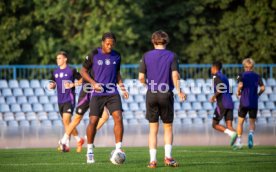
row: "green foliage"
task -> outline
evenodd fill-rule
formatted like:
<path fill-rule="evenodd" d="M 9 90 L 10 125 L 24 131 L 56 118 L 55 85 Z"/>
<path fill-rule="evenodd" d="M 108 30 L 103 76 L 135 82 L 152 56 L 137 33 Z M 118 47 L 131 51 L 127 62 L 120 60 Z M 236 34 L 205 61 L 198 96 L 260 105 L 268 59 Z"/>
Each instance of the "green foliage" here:
<path fill-rule="evenodd" d="M 84 57 L 94 48 L 100 46 L 101 37 L 104 32 L 111 31 L 115 33 L 118 40 L 116 48 L 122 55 L 124 63 L 137 63 L 144 52 L 153 49 L 150 41 L 151 33 L 161 28 L 170 34 L 171 42 L 167 47 L 179 55 L 181 63 L 210 63 L 214 60 L 220 60 L 224 63 L 240 63 L 244 57 L 253 57 L 257 63 L 275 63 L 276 41 L 274 40 L 276 36 L 276 0 L 264 0 L 260 1 L 254 0 L 188 0 L 158 1 L 152 0 L 130 1 L 112 0 L 108 1 L 86 0 L 79 1 L 75 0 L 63 1 L 39 0 L 13 0 L 9 1 L 3 0 L 0 4 L 0 40 L 1 44 L 0 55 L 0 64 L 55 64 L 55 55 L 58 50 L 67 50 L 73 57 L 71 63 L 76 64 L 82 63 Z"/>

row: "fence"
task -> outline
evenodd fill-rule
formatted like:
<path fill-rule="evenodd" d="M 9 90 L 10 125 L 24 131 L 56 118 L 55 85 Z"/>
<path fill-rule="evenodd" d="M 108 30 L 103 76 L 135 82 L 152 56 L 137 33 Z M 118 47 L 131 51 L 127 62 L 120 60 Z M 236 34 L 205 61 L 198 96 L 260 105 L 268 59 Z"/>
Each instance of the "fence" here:
<path fill-rule="evenodd" d="M 54 65 L 0 65 L 0 79 L 4 79 L 8 80 L 15 79 L 19 80 L 22 79 L 47 79 L 51 77 L 51 72 L 58 66 Z M 210 70 L 211 64 L 180 64 L 179 67 L 181 78 L 185 79 L 192 78 L 196 79 L 197 78 L 201 78 L 205 79 L 210 78 Z M 264 79 L 271 78 L 276 78 L 276 64 L 256 64 L 254 70 L 261 75 Z M 121 66 L 121 73 L 123 78 L 128 78 L 133 79 L 138 77 L 139 68 L 139 64 L 126 64 Z M 240 64 L 225 64 L 223 67 L 223 72 L 230 78 L 236 78 L 239 73 L 243 71 L 243 66 Z M 81 65 L 73 65 L 71 66 L 80 69 Z"/>

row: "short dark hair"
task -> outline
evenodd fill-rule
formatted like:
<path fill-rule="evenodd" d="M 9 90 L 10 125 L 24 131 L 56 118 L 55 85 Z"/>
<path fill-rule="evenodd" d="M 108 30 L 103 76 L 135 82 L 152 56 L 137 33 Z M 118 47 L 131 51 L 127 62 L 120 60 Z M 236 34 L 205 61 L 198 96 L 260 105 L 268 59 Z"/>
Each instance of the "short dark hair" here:
<path fill-rule="evenodd" d="M 219 71 L 220 70 L 222 69 L 222 63 L 220 61 L 216 61 L 214 62 L 213 62 L 212 66 L 216 67 Z"/>
<path fill-rule="evenodd" d="M 105 41 L 105 39 L 113 39 L 114 41 L 115 42 L 116 42 L 116 38 L 114 34 L 111 32 L 106 32 L 108 33 L 104 33 L 102 37 L 102 41 Z"/>
<path fill-rule="evenodd" d="M 63 55 L 67 60 L 67 64 L 69 61 L 69 54 L 65 51 L 59 51 L 56 56 L 61 55 Z"/>
<path fill-rule="evenodd" d="M 165 45 L 169 43 L 169 37 L 167 33 L 162 30 L 159 30 L 155 32 L 152 34 L 151 40 L 153 44 L 158 45 Z"/>

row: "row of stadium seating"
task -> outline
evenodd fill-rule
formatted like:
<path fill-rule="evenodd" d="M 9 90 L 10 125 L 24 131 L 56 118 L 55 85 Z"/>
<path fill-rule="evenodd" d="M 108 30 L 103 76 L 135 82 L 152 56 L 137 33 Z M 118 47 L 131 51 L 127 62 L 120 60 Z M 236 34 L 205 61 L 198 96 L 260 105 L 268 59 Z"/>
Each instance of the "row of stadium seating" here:
<path fill-rule="evenodd" d="M 46 91 L 48 90 L 40 87 L 49 82 L 46 80 L 38 81 L 40 80 L 19 80 L 21 81 L 13 80 L 0 80 L 0 126 L 14 127 L 15 126 L 30 126 L 28 127 L 37 126 L 61 126 L 62 124 L 58 110 L 56 93 L 52 91 Z M 201 124 L 210 122 L 212 117 L 213 111 L 215 105 L 208 102 L 211 94 L 207 94 L 198 92 L 193 92 L 191 87 L 185 87 L 184 91 L 186 92 L 188 96 L 187 101 L 183 102 L 179 102 L 177 97 L 174 105 L 175 111 L 175 123 L 180 124 Z M 258 123 L 263 124 L 267 124 L 276 123 L 276 85 L 275 79 L 264 80 L 267 89 L 264 94 L 260 97 L 259 102 Z M 131 94 L 129 100 L 123 100 L 124 118 L 125 124 L 135 124 L 146 123 L 145 118 L 145 95 L 134 92 L 130 92 Z M 210 82 L 210 80 L 199 79 L 195 80 L 190 79 L 186 82 L 193 83 L 198 85 Z M 235 103 L 235 120 L 237 117 L 237 111 L 239 104 L 237 97 L 233 95 L 233 99 Z M 137 88 L 137 80 L 126 79 L 125 84 L 132 85 Z M 85 115 L 85 119 L 83 125 L 88 119 L 88 115 Z M 107 122 L 113 125 L 113 120 Z M 78 93 L 80 86 L 77 92 Z"/>

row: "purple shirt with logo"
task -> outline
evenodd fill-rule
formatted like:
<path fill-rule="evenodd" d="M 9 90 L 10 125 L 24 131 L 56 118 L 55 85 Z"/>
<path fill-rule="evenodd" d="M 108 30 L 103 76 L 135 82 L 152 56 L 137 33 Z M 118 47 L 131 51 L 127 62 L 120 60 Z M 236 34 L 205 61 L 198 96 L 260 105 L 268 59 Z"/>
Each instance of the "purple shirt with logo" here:
<path fill-rule="evenodd" d="M 83 62 L 83 67 L 87 69 L 87 70 L 91 69 L 91 74 L 93 79 L 98 83 L 102 85 L 103 90 L 101 91 L 92 91 L 92 96 L 102 96 L 119 94 L 118 90 L 117 89 L 117 75 L 120 70 L 121 57 L 119 53 L 113 50 L 110 53 L 106 54 L 102 53 L 102 49 L 100 48 L 96 48 L 98 49 L 93 50 L 91 54 L 87 56 L 84 63 Z"/>
<path fill-rule="evenodd" d="M 156 49 L 146 52 L 140 62 L 140 67 L 139 72 L 145 74 L 147 79 L 148 89 L 148 90 L 155 91 L 172 91 L 174 88 L 172 77 L 172 71 L 178 71 L 178 65 L 177 58 L 176 54 L 171 51 L 164 49 Z"/>
<path fill-rule="evenodd" d="M 72 104 L 76 103 L 75 102 L 75 89 L 74 87 L 70 89 L 65 89 L 64 84 L 67 82 L 74 82 L 75 79 L 79 80 L 81 77 L 81 76 L 74 68 L 70 68 L 67 64 L 67 66 L 65 69 L 61 69 L 59 68 L 55 69 L 53 73 L 52 74 L 52 80 L 56 82 L 57 91 L 58 103 L 65 103 L 69 102 Z"/>
<path fill-rule="evenodd" d="M 256 73 L 252 71 L 248 71 L 241 73 L 238 77 L 238 82 L 242 82 L 243 83 L 243 87 L 241 91 L 241 95 L 240 102 L 241 107 L 252 109 L 257 109 L 258 107 L 258 86 L 262 86 L 264 85 L 262 80 L 260 76 Z"/>

